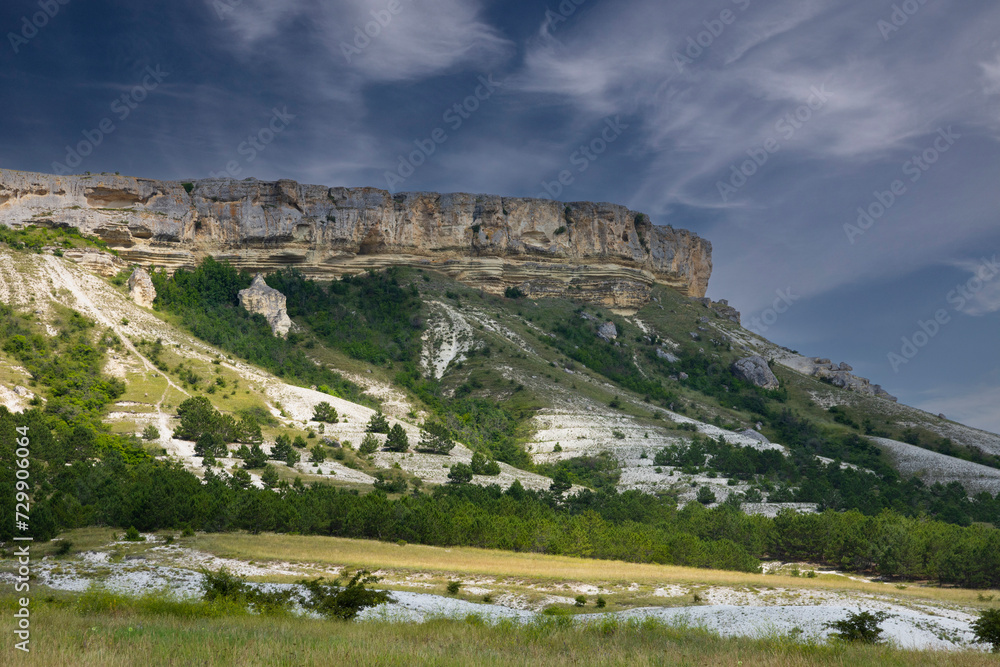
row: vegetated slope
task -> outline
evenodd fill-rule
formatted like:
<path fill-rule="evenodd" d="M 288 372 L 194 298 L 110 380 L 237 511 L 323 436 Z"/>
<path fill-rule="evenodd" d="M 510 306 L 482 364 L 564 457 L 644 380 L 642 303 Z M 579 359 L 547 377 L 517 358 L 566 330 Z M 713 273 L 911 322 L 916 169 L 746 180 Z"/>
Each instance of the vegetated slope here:
<path fill-rule="evenodd" d="M 996 520 L 996 500 L 981 494 L 970 501 L 963 489 L 929 485 L 898 475 L 863 434 L 920 434 L 885 417 L 856 417 L 857 406 L 820 408 L 809 393 L 830 387 L 811 378 L 793 377 L 778 391 L 762 390 L 734 376 L 731 362 L 747 353 L 736 326 L 716 310 L 661 287 L 652 303 L 631 319 L 561 299 L 536 301 L 496 297 L 468 288 L 436 273 L 397 268 L 330 283 L 316 283 L 293 271 L 275 272 L 267 280 L 288 297 L 289 310 L 300 328 L 286 340 L 274 338 L 261 318 L 250 317 L 237 305 L 236 292 L 247 284 L 250 276 L 209 259 L 193 272 L 179 271 L 171 278 L 157 273 L 158 307 L 175 314 L 195 333 L 304 384 L 330 378 L 319 390 L 357 399 L 359 388 L 330 368 L 338 354 L 378 370 L 406 393 L 425 418 L 445 424 L 459 441 L 499 462 L 554 475 L 594 488 L 621 485 L 708 504 L 729 499 L 772 514 L 783 505 L 877 512 L 886 508 L 945 516 L 962 523 Z M 520 445 L 546 412 L 575 405 L 586 411 L 589 428 L 556 453 L 535 442 Z M 392 489 L 407 489 L 406 474 L 431 482 L 445 482 L 447 463 L 425 453 L 410 457 L 378 452 L 363 476 L 344 474 L 363 484 L 381 466 L 402 468 L 403 474 L 389 473 Z M 358 445 L 365 434 L 355 426 L 330 425 L 328 434 Z M 777 445 L 763 445 L 738 432 L 758 425 Z M 194 390 L 201 378 L 181 364 L 179 379 Z M 427 359 L 442 353 L 451 361 L 428 373 Z M 447 313 L 444 327 L 425 327 L 437 312 Z M 699 430 L 716 441 L 691 440 L 687 429 Z M 454 329 L 462 323 L 462 352 L 455 349 Z M 616 336 L 598 336 L 600 327 L 613 322 Z M 411 439 L 418 440 L 416 412 L 411 409 Z M 887 401 L 855 395 L 872 405 Z M 774 448 L 785 447 L 789 456 L 776 455 Z"/>
<path fill-rule="evenodd" d="M 996 553 L 997 531 L 901 517 L 921 508 L 961 524 L 989 510 L 990 499 L 968 500 L 960 489 L 930 490 L 895 479 L 851 428 L 804 400 L 737 384 L 726 363 L 738 353 L 720 341 L 686 349 L 673 327 L 690 328 L 684 318 L 707 316 L 704 307 L 663 290 L 658 299 L 676 318 L 627 320 L 562 300 L 535 302 L 484 295 L 431 272 L 407 271 L 358 278 L 361 282 L 395 280 L 402 292 L 417 290 L 420 318 L 434 302 L 445 303 L 469 322 L 474 335 L 465 352 L 454 357 L 439 381 L 420 372 L 419 356 L 434 353 L 434 336 L 409 323 L 420 348 L 399 339 L 399 357 L 376 364 L 349 356 L 337 337 L 314 334 L 306 312 L 297 313 L 301 346 L 314 360 L 374 386 L 392 383 L 410 394 L 410 411 L 388 420 L 416 444 L 423 420 L 446 422 L 459 440 L 484 453 L 480 466 L 508 452 L 524 467 L 534 466 L 520 445 L 539 409 L 598 408 L 683 447 L 646 452 L 661 469 L 718 481 L 722 472 L 783 500 L 800 492 L 820 497 L 826 507 L 857 507 L 873 515 L 887 506 L 899 510 L 881 517 L 833 511 L 813 516 L 747 517 L 732 502 L 707 511 L 708 497 L 679 510 L 669 492 L 662 499 L 636 493 L 565 493 L 574 481 L 609 490 L 616 484 L 606 456 L 550 461 L 550 479 L 500 463 L 500 474 L 473 475 L 478 484 L 519 482 L 504 492 L 451 483 L 424 494 L 418 481 L 443 484 L 458 463 L 474 464 L 470 448 L 458 445 L 448 454 L 361 451 L 372 409 L 320 391 L 290 385 L 202 343 L 132 304 L 114 286 L 56 258 L 2 253 L 5 260 L 33 274 L 29 289 L 14 300 L 21 306 L 37 305 L 41 328 L 48 326 L 60 298 L 119 335 L 128 352 L 109 353 L 106 368 L 125 376 L 126 392 L 110 412 L 114 429 L 135 435 L 146 424 L 168 424 L 153 441 L 199 472 L 204 461 L 193 449 L 200 444 L 171 437 L 177 408 L 194 395 L 247 426 L 242 447 L 227 442 L 204 485 L 188 472 L 151 461 L 79 460 L 65 470 L 56 468 L 40 506 L 52 514 L 54 528 L 98 521 L 151 528 L 190 524 L 198 528 L 296 531 L 441 544 L 460 544 L 753 570 L 759 558 L 802 556 L 895 576 L 922 576 L 974 586 L 989 585 L 1000 568 L 968 553 Z M 741 463 L 751 452 L 716 441 L 692 441 L 669 406 L 701 418 L 694 429 L 728 435 L 709 420 L 733 427 L 764 418 L 773 437 L 792 451 L 792 457 Z M 691 383 L 641 360 L 669 343 Z M 574 320 L 590 327 L 613 319 L 620 335 L 612 341 L 589 342 Z M 876 470 L 872 473 L 814 459 L 813 451 L 857 460 Z M 301 461 L 275 456 L 280 436 L 300 436 L 302 446 L 289 448 Z M 319 422 L 313 410 L 325 400 L 344 418 Z M 56 389 L 39 376 L 36 389 L 47 400 Z M 615 442 L 639 438 L 637 428 L 610 435 Z M 377 493 L 360 496 L 333 488 L 332 484 L 351 489 L 377 488 Z M 42 412 L 30 417 L 42 433 L 51 417 Z M 933 559 L 896 558 L 899 548 L 910 554 L 934 553 Z M 386 434 L 371 434 L 377 448 L 386 446 Z M 879 488 L 874 500 L 864 500 L 862 489 Z M 266 466 L 254 464 L 258 439 Z M 295 476 L 319 485 L 291 484 Z"/>

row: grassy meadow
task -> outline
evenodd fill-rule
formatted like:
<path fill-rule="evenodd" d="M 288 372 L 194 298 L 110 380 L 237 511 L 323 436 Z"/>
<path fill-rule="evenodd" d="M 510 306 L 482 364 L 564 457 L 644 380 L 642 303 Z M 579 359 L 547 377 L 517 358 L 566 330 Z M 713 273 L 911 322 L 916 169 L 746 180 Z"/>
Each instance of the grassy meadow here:
<path fill-rule="evenodd" d="M 31 654 L 22 654 L 8 641 L 0 654 L 0 664 L 30 664 L 41 667 L 111 667 L 131 665 L 498 665 L 750 665 L 773 666 L 824 665 L 852 666 L 891 665 L 994 666 L 997 658 L 988 654 L 902 651 L 888 646 L 801 643 L 777 634 L 753 639 L 724 639 L 698 628 L 671 626 L 653 622 L 604 622 L 586 626 L 573 625 L 566 618 L 549 618 L 526 624 L 503 622 L 491 625 L 474 616 L 463 620 L 434 620 L 420 624 L 372 622 L 343 623 L 286 616 L 255 616 L 201 603 L 181 603 L 151 596 L 134 600 L 107 595 L 86 595 L 77 598 L 63 597 L 37 601 L 32 610 Z M 5 616 L 13 610 L 13 597 L 0 598 Z"/>

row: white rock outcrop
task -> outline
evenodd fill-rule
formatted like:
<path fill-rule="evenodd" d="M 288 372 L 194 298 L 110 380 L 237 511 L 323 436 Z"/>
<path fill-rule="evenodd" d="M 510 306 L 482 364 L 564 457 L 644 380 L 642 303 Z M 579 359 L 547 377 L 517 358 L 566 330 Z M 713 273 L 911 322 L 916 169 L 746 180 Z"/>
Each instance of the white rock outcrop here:
<path fill-rule="evenodd" d="M 759 387 L 771 390 L 776 389 L 780 386 L 778 380 L 774 375 L 765 359 L 758 355 L 753 355 L 738 360 L 733 365 L 733 371 L 738 377 Z"/>
<path fill-rule="evenodd" d="M 151 308 L 157 295 L 154 285 L 147 271 L 141 267 L 136 267 L 127 282 L 128 289 L 131 297 L 134 302 L 142 307 Z"/>
<path fill-rule="evenodd" d="M 265 282 L 261 274 L 257 274 L 249 288 L 240 291 L 238 295 L 241 306 L 251 313 L 264 315 L 275 336 L 285 337 L 293 324 L 287 314 L 286 305 L 286 297 L 281 292 L 268 286 Z"/>

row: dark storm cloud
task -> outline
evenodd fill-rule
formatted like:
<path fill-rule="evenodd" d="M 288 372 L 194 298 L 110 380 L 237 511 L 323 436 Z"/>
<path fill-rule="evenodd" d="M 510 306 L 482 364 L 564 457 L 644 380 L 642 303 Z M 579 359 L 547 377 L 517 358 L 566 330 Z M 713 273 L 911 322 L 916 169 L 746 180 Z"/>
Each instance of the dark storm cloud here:
<path fill-rule="evenodd" d="M 733 301 L 751 319 L 766 315 L 768 337 L 823 357 L 838 353 L 904 398 L 928 407 L 966 405 L 966 419 L 1000 430 L 1000 419 L 989 401 L 1000 388 L 996 287 L 984 288 L 920 354 L 896 373 L 887 360 L 951 288 L 1000 248 L 1000 144 L 1000 7 L 991 2 L 760 0 L 677 1 L 629 0 L 563 0 L 547 4 L 458 0 L 287 0 L 192 0 L 148 2 L 7 2 L 0 10 L 1 165 L 46 172 L 83 148 L 77 171 L 114 171 L 161 178 L 195 178 L 220 173 L 321 183 L 614 201 L 649 212 L 656 223 L 692 228 L 714 242 L 716 267 L 709 293 Z M 767 312 L 787 289 L 797 297 L 781 314 Z M 486 96 L 482 78 L 499 83 Z M 167 72 L 153 87 L 149 71 Z"/>

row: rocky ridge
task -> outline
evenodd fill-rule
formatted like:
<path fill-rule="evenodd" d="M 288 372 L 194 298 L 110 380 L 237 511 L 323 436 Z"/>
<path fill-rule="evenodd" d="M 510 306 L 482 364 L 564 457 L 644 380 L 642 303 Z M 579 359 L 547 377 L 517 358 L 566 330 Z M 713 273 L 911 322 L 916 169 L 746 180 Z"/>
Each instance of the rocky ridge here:
<path fill-rule="evenodd" d="M 265 272 L 292 266 L 313 277 L 331 277 L 399 264 L 432 267 L 495 295 L 515 286 L 532 298 L 566 295 L 625 311 L 634 310 L 648 302 L 653 283 L 664 283 L 691 297 L 703 297 L 711 274 L 711 244 L 690 231 L 652 225 L 647 216 L 618 205 L 583 202 L 572 203 L 485 195 L 414 192 L 391 195 L 387 190 L 304 185 L 288 180 L 275 181 L 208 179 L 190 182 L 162 181 L 105 174 L 67 176 L 0 170 L 0 223 L 13 227 L 30 224 L 74 226 L 105 241 L 125 262 L 173 269 L 193 266 L 207 255 L 226 260 L 242 269 Z"/>
<path fill-rule="evenodd" d="M 776 362 L 804 374 L 816 377 L 835 386 L 862 394 L 883 398 L 894 402 L 899 400 L 887 392 L 879 384 L 873 384 L 869 379 L 852 374 L 853 368 L 844 362 L 836 364 L 827 359 L 815 357 L 811 358 L 793 354 L 787 354 L 776 358 Z"/>

